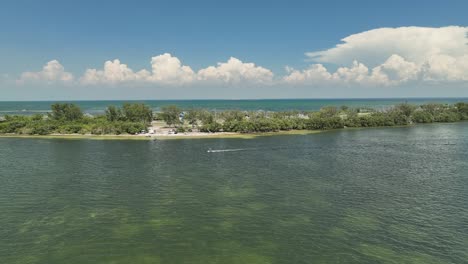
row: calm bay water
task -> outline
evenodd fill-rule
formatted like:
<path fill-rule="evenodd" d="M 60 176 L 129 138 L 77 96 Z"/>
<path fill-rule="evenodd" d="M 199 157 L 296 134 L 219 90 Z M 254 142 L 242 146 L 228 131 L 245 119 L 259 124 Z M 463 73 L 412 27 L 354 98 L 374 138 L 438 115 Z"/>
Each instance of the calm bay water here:
<path fill-rule="evenodd" d="M 463 101 L 468 103 L 468 98 L 395 98 L 391 99 L 289 99 L 267 100 L 154 100 L 132 101 L 128 102 L 143 102 L 151 107 L 157 112 L 161 106 L 174 104 L 184 109 L 197 108 L 203 108 L 213 110 L 224 110 L 228 109 L 251 110 L 279 111 L 292 110 L 318 110 L 322 107 L 327 106 L 340 106 L 345 105 L 351 107 L 367 107 L 379 109 L 389 108 L 397 104 L 406 102 L 419 105 L 429 103 L 436 103 L 451 104 Z M 49 111 L 50 105 L 56 101 L 33 101 L 29 102 L 25 101 L 0 101 L 0 115 L 9 114 L 26 114 L 43 113 Z M 128 101 L 72 101 L 81 107 L 85 112 L 93 114 L 99 113 L 103 113 L 107 106 L 112 105 L 119 106 Z"/>
<path fill-rule="evenodd" d="M 468 123 L 424 125 L 412 127 L 330 131 L 314 135 L 261 137 L 254 139 L 217 139 L 150 141 L 118 141 L 27 139 L 0 138 L 0 263 L 42 263 L 46 264 L 101 263 L 324 263 L 468 263 Z M 209 148 L 216 150 L 235 150 L 206 153 Z"/>

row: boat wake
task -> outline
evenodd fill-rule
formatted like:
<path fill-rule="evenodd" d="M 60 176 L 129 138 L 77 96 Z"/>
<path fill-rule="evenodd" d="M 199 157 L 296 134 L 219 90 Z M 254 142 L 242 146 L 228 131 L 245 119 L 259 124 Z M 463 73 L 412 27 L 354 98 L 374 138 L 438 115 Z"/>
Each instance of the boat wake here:
<path fill-rule="evenodd" d="M 209 153 L 213 153 L 228 152 L 233 152 L 240 151 L 249 150 L 245 148 L 241 148 L 243 149 L 222 149 L 216 150 L 208 149 L 207 152 Z"/>

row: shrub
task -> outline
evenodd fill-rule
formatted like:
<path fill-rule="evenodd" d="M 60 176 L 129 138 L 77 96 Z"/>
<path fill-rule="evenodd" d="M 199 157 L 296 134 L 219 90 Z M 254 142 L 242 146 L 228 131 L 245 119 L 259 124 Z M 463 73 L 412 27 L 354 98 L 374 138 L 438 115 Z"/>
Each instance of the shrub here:
<path fill-rule="evenodd" d="M 441 113 L 440 113 L 435 116 L 434 117 L 435 122 L 455 122 L 460 120 L 460 116 L 456 113 L 451 111 L 445 111 Z"/>
<path fill-rule="evenodd" d="M 203 125 L 200 129 L 201 132 L 210 132 L 212 133 L 221 131 L 222 127 L 222 125 L 217 122 L 211 122 L 213 123 L 208 123 Z"/>
<path fill-rule="evenodd" d="M 178 127 L 176 129 L 177 134 L 178 133 L 185 133 L 187 130 L 182 126 Z"/>
<path fill-rule="evenodd" d="M 141 123 L 129 122 L 125 122 L 121 123 L 121 130 L 129 134 L 134 134 L 138 133 L 143 130 L 146 130 L 146 126 L 145 125 Z"/>
<path fill-rule="evenodd" d="M 412 121 L 416 123 L 432 123 L 434 120 L 434 118 L 432 114 L 426 111 L 422 110 L 420 111 L 415 111 L 412 115 Z"/>

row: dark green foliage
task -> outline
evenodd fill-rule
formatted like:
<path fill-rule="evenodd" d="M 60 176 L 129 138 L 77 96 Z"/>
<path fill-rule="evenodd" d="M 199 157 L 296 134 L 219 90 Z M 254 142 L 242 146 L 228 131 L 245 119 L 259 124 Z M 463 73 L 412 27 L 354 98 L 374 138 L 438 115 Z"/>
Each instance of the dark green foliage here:
<path fill-rule="evenodd" d="M 40 114 L 35 114 L 30 118 L 34 121 L 40 121 L 44 119 L 44 115 Z"/>
<path fill-rule="evenodd" d="M 32 134 L 37 135 L 44 135 L 56 133 L 63 134 L 121 134 L 125 133 L 132 134 L 138 133 L 146 129 L 148 120 L 151 121 L 150 117 L 152 114 L 148 107 L 139 105 L 135 107 L 131 105 L 127 105 L 127 113 L 129 113 L 133 120 L 142 120 L 140 121 L 132 121 L 128 120 L 121 109 L 110 106 L 106 111 L 106 116 L 87 117 L 83 115 L 77 106 L 70 104 L 54 104 L 52 107 L 52 112 L 46 119 L 44 115 L 21 116 L 5 116 L 4 121 L 0 123 L 0 133 Z"/>
<path fill-rule="evenodd" d="M 223 127 L 223 131 L 228 132 L 248 133 L 261 132 L 268 132 L 279 131 L 281 126 L 279 120 L 275 119 L 263 118 L 259 118 L 251 120 L 240 120 L 232 119 L 229 121 L 224 122 Z"/>
<path fill-rule="evenodd" d="M 183 133 L 187 132 L 187 129 L 185 127 L 181 126 L 179 127 L 177 127 L 176 130 L 177 133 Z"/>
<path fill-rule="evenodd" d="M 215 117 L 214 113 L 211 112 L 206 110 L 203 110 L 198 113 L 198 117 L 202 124 L 209 124 L 215 122 Z"/>
<path fill-rule="evenodd" d="M 254 133 L 284 131 L 298 129 L 318 130 L 337 129 L 348 127 L 367 127 L 400 126 L 415 123 L 448 122 L 455 122 L 468 119 L 468 103 L 458 103 L 454 105 L 428 104 L 417 107 L 406 104 L 400 104 L 386 111 L 376 111 L 367 109 L 364 113 L 344 107 L 339 110 L 335 107 L 324 107 L 320 111 L 312 112 L 287 111 L 283 112 L 248 111 L 232 111 L 216 112 L 194 109 L 188 111 L 185 116 L 185 123 L 180 122 L 179 115 L 182 111 L 176 106 L 165 106 L 159 116 L 166 121 L 168 125 L 178 125 L 176 130 L 179 134 L 187 131 L 187 123 L 193 127 L 199 127 L 200 132 L 221 132 Z M 0 133 L 31 134 L 45 135 L 54 133 L 69 134 L 135 134 L 146 130 L 153 117 L 151 109 L 143 104 L 126 104 L 121 108 L 109 106 L 104 115 L 93 117 L 84 116 L 77 106 L 72 104 L 53 104 L 52 113 L 47 116 L 40 115 L 24 116 L 3 116 L 0 123 Z"/>
<path fill-rule="evenodd" d="M 36 123 L 31 126 L 30 131 L 22 131 L 26 134 L 41 135 L 45 135 L 53 133 L 58 127 L 54 123 L 50 122 L 45 122 L 47 123 Z"/>
<path fill-rule="evenodd" d="M 428 112 L 429 113 L 433 116 L 442 111 L 446 108 L 446 106 L 442 104 L 439 104 L 432 103 L 428 104 L 422 105 L 419 107 L 424 111 Z"/>
<path fill-rule="evenodd" d="M 107 120 L 111 122 L 112 122 L 125 119 L 121 109 L 114 106 L 108 106 L 105 112 Z"/>
<path fill-rule="evenodd" d="M 59 126 L 58 131 L 59 133 L 64 134 L 74 134 L 81 133 L 83 129 L 84 125 L 83 124 L 73 123 L 69 123 L 71 124 L 66 124 Z"/>
<path fill-rule="evenodd" d="M 223 120 L 227 122 L 234 121 L 242 121 L 247 115 L 246 113 L 241 111 L 235 110 L 229 110 L 221 113 L 220 116 Z"/>
<path fill-rule="evenodd" d="M 231 132 L 246 133 L 254 129 L 250 126 L 251 124 L 247 121 L 241 120 L 243 121 L 233 120 L 228 120 L 230 121 L 225 121 L 222 128 L 223 128 L 223 131 L 227 132 Z"/>
<path fill-rule="evenodd" d="M 121 122 L 120 125 L 121 130 L 123 133 L 134 134 L 139 133 L 142 131 L 146 131 L 146 127 L 143 123 L 127 122 Z"/>
<path fill-rule="evenodd" d="M 312 115 L 306 122 L 306 129 L 312 130 L 333 129 L 343 128 L 344 127 L 344 123 L 342 119 L 338 116 L 332 116 L 328 118 L 324 117 L 320 115 Z"/>
<path fill-rule="evenodd" d="M 325 106 L 327 107 L 322 107 L 319 112 L 321 117 L 328 118 L 336 116 L 338 113 L 338 109 L 336 107 L 330 106 Z"/>
<path fill-rule="evenodd" d="M 434 117 L 430 112 L 423 110 L 419 111 L 415 111 L 412 115 L 412 118 L 413 122 L 418 123 L 430 123 L 434 122 Z"/>
<path fill-rule="evenodd" d="M 27 122 L 26 121 L 18 120 L 12 120 L 14 121 L 7 122 L 5 125 L 5 127 L 3 133 L 18 133 L 20 129 L 24 128 L 27 124 Z"/>
<path fill-rule="evenodd" d="M 171 106 L 165 106 L 160 110 L 162 110 L 161 117 L 166 123 L 166 124 L 170 126 L 180 124 L 179 116 L 182 111 L 181 110 L 181 109 L 174 105 L 169 105 Z"/>
<path fill-rule="evenodd" d="M 83 116 L 83 114 L 81 110 L 77 105 L 69 103 L 56 103 L 52 105 L 51 106 L 52 114 L 51 112 L 50 117 L 54 120 L 67 121 L 71 121 L 80 120 Z"/>
<path fill-rule="evenodd" d="M 255 131 L 252 132 L 274 132 L 279 130 L 280 126 L 277 121 L 278 120 L 266 118 L 261 118 L 251 121 L 253 123 Z"/>
<path fill-rule="evenodd" d="M 455 122 L 460 121 L 460 115 L 457 113 L 453 111 L 446 111 L 439 113 L 434 116 L 434 121 L 437 122 Z"/>
<path fill-rule="evenodd" d="M 463 120 L 468 120 L 468 103 L 459 102 L 461 103 L 456 103 L 455 106 L 460 116 L 460 119 Z"/>
<path fill-rule="evenodd" d="M 209 123 L 203 124 L 203 125 L 200 129 L 201 132 L 209 132 L 213 133 L 216 132 L 220 132 L 222 128 L 222 125 L 220 123 L 216 122 L 211 122 L 213 123 Z"/>
<path fill-rule="evenodd" d="M 410 117 L 413 112 L 415 111 L 416 107 L 417 106 L 406 103 L 402 103 L 404 104 L 399 104 L 394 107 L 394 110 L 402 114 L 407 117 Z"/>
<path fill-rule="evenodd" d="M 411 123 L 411 121 L 410 116 L 408 116 L 402 111 L 397 110 L 399 109 L 394 109 L 388 113 L 389 118 L 392 120 L 393 120 L 394 125 L 399 126 L 407 125 Z"/>
<path fill-rule="evenodd" d="M 127 121 L 136 122 L 145 122 L 150 123 L 153 119 L 153 114 L 151 108 L 150 108 L 146 105 L 142 103 L 125 103 L 122 108 L 123 120 Z M 116 115 L 118 117 L 119 114 L 118 111 L 116 113 L 112 113 L 113 117 Z M 116 121 L 114 120 L 108 120 L 111 121 Z"/>
<path fill-rule="evenodd" d="M 197 123 L 199 117 L 199 113 L 200 111 L 196 109 L 190 109 L 185 116 L 185 120 L 192 126 L 192 128 L 198 125 L 198 121 Z"/>
<path fill-rule="evenodd" d="M 144 123 L 123 121 L 109 122 L 104 121 L 104 122 L 97 123 L 92 125 L 91 128 L 90 132 L 93 134 L 101 135 L 102 134 L 113 134 L 117 135 L 122 134 L 134 134 L 139 133 L 143 130 L 146 130 L 146 126 Z"/>

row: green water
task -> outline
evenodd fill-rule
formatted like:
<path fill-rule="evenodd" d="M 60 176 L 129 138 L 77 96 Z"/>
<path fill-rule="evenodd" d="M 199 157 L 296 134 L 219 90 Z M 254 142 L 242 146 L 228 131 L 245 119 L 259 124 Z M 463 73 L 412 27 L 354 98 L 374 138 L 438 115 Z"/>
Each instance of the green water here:
<path fill-rule="evenodd" d="M 468 263 L 468 123 L 456 123 L 394 128 L 330 131 L 315 135 L 260 137 L 253 139 L 217 139 L 150 141 L 118 141 L 0 138 L 0 263 L 82 264 L 87 263 L 201 263 L 244 264 L 291 263 Z M 208 153 L 209 149 L 234 151 Z"/>
<path fill-rule="evenodd" d="M 343 105 L 354 108 L 365 107 L 379 109 L 385 109 L 401 103 L 409 102 L 407 103 L 418 105 L 430 103 L 453 104 L 457 102 L 468 102 L 468 98 L 379 98 L 375 99 L 273 99 L 251 100 L 152 100 L 132 101 L 135 102 L 142 102 L 146 104 L 156 111 L 159 111 L 162 106 L 171 105 L 176 105 L 183 109 L 198 108 L 202 108 L 212 110 L 226 110 L 230 109 L 249 110 L 282 111 L 295 110 L 314 111 L 326 106 L 334 106 L 339 107 Z M 13 114 L 32 114 L 49 112 L 51 104 L 56 103 L 52 101 L 0 101 L 0 115 Z M 93 114 L 102 114 L 109 105 L 120 106 L 127 101 L 104 101 L 71 101 L 81 107 L 83 111 Z"/>

